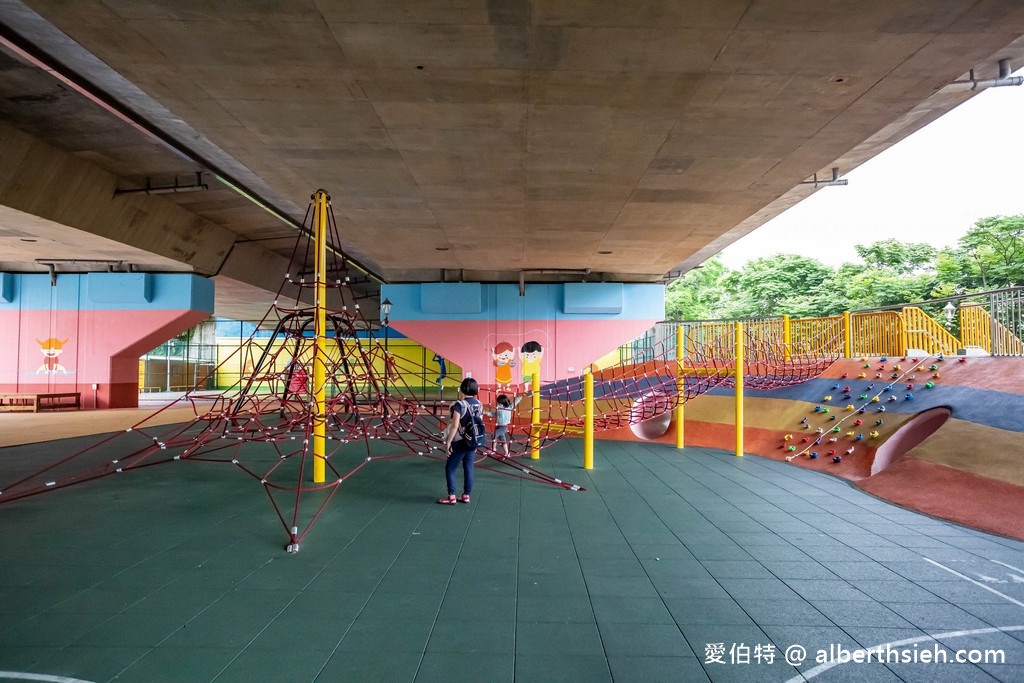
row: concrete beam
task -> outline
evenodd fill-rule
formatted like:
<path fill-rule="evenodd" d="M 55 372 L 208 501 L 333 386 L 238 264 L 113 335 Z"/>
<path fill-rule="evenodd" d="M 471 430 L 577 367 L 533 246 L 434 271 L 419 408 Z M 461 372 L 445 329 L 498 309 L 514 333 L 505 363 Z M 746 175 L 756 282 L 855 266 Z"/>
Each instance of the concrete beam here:
<path fill-rule="evenodd" d="M 0 217 L 0 235 L 21 241 L 26 238 L 39 240 L 38 258 L 96 258 L 129 259 L 138 270 L 163 270 L 190 271 L 218 280 L 217 315 L 250 319 L 265 311 L 278 291 L 288 267 L 287 259 L 256 244 L 238 242 L 238 236 L 232 231 L 201 218 L 156 195 L 114 195 L 119 178 L 83 159 L 58 149 L 4 122 L 0 122 Z M 7 269 L 46 270 L 31 263 L 4 263 Z"/>

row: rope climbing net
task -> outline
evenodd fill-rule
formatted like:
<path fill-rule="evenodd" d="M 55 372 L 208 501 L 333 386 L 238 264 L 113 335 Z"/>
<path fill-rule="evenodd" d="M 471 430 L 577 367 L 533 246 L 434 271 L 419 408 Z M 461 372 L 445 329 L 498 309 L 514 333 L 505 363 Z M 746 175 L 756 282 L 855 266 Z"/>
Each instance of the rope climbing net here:
<path fill-rule="evenodd" d="M 105 476 L 176 461 L 209 462 L 231 465 L 262 486 L 289 538 L 288 549 L 295 552 L 346 480 L 373 461 L 410 456 L 445 459 L 443 433 L 450 402 L 419 397 L 408 379 L 436 374 L 412 360 L 389 352 L 361 313 L 346 255 L 329 248 L 321 273 L 286 273 L 274 302 L 256 328 L 270 331 L 269 337 L 252 335 L 210 373 L 218 376 L 227 368 L 243 368 L 235 384 L 219 391 L 191 390 L 121 433 L 114 434 L 0 487 L 0 504 Z M 675 407 L 718 386 L 735 385 L 736 334 L 690 326 L 683 335 L 653 341 L 614 367 L 593 370 L 596 432 L 666 420 Z M 584 428 L 583 377 L 549 383 L 536 393 L 524 385 L 482 387 L 481 398 L 492 407 L 498 393 L 510 394 L 513 405 L 507 455 L 504 443 L 490 443 L 479 450 L 479 468 L 570 490 L 582 489 L 524 463 L 524 456 Z M 760 389 L 784 386 L 813 377 L 834 361 L 821 351 L 836 345 L 821 342 L 835 331 L 826 330 L 804 342 L 799 353 L 772 334 L 748 331 L 741 341 L 748 357 L 743 371 L 745 385 Z M 341 244 L 329 198 L 319 204 L 315 194 L 302 223 L 308 230 L 295 241 L 290 264 L 309 264 L 316 224 L 329 244 Z M 187 405 L 192 418 L 167 427 L 159 417 L 166 411 Z M 439 396 L 459 383 L 443 375 L 437 379 Z M 321 306 L 309 304 L 322 296 Z M 195 386 L 207 386 L 204 377 Z"/>

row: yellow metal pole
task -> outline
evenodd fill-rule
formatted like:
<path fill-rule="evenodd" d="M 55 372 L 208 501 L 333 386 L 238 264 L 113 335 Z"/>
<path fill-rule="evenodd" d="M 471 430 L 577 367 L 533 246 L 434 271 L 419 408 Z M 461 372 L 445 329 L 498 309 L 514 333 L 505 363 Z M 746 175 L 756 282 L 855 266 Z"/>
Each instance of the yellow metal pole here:
<path fill-rule="evenodd" d="M 588 470 L 592 470 L 594 466 L 593 462 L 594 450 L 594 380 L 592 372 L 588 368 L 584 375 L 584 409 L 585 413 L 584 420 L 584 468 Z"/>
<path fill-rule="evenodd" d="M 735 322 L 735 367 L 734 371 L 735 387 L 735 413 L 736 447 L 735 455 L 742 457 L 744 453 L 744 416 L 743 412 L 744 382 L 745 373 L 744 364 L 743 328 L 742 322 Z"/>
<path fill-rule="evenodd" d="M 531 386 L 532 396 L 531 428 L 530 451 L 530 455 L 531 459 L 540 459 L 540 424 L 541 402 L 540 388 L 541 386 L 539 371 L 535 371 L 532 376 Z"/>
<path fill-rule="evenodd" d="M 852 336 L 851 313 L 848 311 L 844 311 L 843 316 L 843 358 L 852 358 Z"/>
<path fill-rule="evenodd" d="M 677 402 L 675 410 L 676 436 L 676 449 L 684 449 L 684 429 L 685 425 L 684 416 L 685 387 L 684 366 L 684 338 L 682 326 L 677 326 L 676 334 L 677 388 Z"/>
<path fill-rule="evenodd" d="M 899 318 L 901 323 L 900 344 L 899 354 L 902 355 L 906 354 L 910 345 L 910 334 L 908 330 L 908 320 L 910 313 L 908 308 L 904 307 L 899 314 Z"/>
<path fill-rule="evenodd" d="M 315 405 L 315 413 L 313 417 L 313 483 L 324 483 L 326 475 L 325 457 L 326 453 L 326 327 L 326 245 L 328 196 L 324 190 L 317 190 L 315 197 L 315 213 L 316 223 L 314 239 L 315 245 L 315 275 L 316 279 L 315 310 L 315 340 L 313 364 L 313 390 Z"/>
<path fill-rule="evenodd" d="M 791 353 L 792 337 L 790 316 L 788 314 L 783 316 L 783 342 L 784 346 L 783 350 L 784 360 L 787 361 L 791 360 L 792 355 Z"/>

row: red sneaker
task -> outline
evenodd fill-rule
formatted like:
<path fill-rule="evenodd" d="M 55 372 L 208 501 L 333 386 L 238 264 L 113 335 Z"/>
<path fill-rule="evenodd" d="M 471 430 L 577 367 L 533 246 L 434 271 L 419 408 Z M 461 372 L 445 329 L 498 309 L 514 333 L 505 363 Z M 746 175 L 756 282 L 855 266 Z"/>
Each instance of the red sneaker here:
<path fill-rule="evenodd" d="M 470 495 L 466 494 L 463 494 L 459 499 L 460 502 L 465 503 L 470 503 Z"/>
<path fill-rule="evenodd" d="M 444 497 L 440 498 L 437 502 L 440 504 L 449 505 L 457 505 L 457 499 L 455 495 L 451 495 Z"/>

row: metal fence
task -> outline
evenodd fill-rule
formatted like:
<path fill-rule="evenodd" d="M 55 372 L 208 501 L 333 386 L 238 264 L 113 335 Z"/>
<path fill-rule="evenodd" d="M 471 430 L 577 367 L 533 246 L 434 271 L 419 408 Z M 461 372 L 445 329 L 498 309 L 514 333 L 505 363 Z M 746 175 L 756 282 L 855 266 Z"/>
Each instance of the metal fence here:
<path fill-rule="evenodd" d="M 781 318 L 743 320 L 748 340 L 781 345 L 784 356 L 835 351 L 844 356 L 900 356 L 910 352 L 952 355 L 962 354 L 1004 356 L 1023 356 L 1024 349 L 1024 286 L 984 292 L 959 295 L 885 309 L 858 311 L 842 316 L 797 319 Z M 664 321 L 620 349 L 619 362 L 641 362 L 657 357 L 676 358 L 675 329 L 681 325 L 684 329 L 684 344 L 711 345 L 715 339 L 730 337 L 734 320 L 712 320 L 708 321 Z M 683 348 L 682 356 L 686 357 L 689 351 Z"/>

